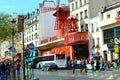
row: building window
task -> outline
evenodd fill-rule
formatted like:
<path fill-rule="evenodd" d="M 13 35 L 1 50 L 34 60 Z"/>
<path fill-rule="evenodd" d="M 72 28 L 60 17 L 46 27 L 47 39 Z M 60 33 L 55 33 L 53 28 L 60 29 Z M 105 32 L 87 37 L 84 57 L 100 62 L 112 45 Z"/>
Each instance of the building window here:
<path fill-rule="evenodd" d="M 35 26 L 35 30 L 37 30 L 37 23 Z"/>
<path fill-rule="evenodd" d="M 107 15 L 107 19 L 109 19 L 110 18 L 110 14 L 108 13 Z"/>
<path fill-rule="evenodd" d="M 99 30 L 99 28 L 97 26 L 97 22 L 95 22 L 96 32 L 100 31 Z"/>
<path fill-rule="evenodd" d="M 74 9 L 74 3 L 72 3 L 72 12 Z"/>
<path fill-rule="evenodd" d="M 104 41 L 105 45 L 107 43 L 113 43 L 114 41 L 114 29 L 112 28 L 110 29 L 108 29 L 103 31 L 104 37 Z"/>
<path fill-rule="evenodd" d="M 88 12 L 89 11 L 85 10 L 85 18 L 88 18 Z"/>
<path fill-rule="evenodd" d="M 35 33 L 35 39 L 37 39 L 37 33 Z"/>
<path fill-rule="evenodd" d="M 84 0 L 84 4 L 85 6 L 87 2 L 85 1 L 87 0 Z"/>
<path fill-rule="evenodd" d="M 93 46 L 92 46 L 94 49 L 95 45 L 95 41 L 96 40 L 92 39 Z"/>
<path fill-rule="evenodd" d="M 33 31 L 33 26 L 31 27 L 32 29 L 32 33 Z"/>
<path fill-rule="evenodd" d="M 31 36 L 29 36 L 29 41 L 31 41 Z"/>
<path fill-rule="evenodd" d="M 34 38 L 33 37 L 35 36 L 32 35 L 32 41 Z"/>
<path fill-rule="evenodd" d="M 84 31 L 84 27 L 82 23 L 81 28 L 81 32 L 83 32 Z"/>
<path fill-rule="evenodd" d="M 82 6 L 82 0 L 79 0 L 80 6 L 81 8 Z"/>
<path fill-rule="evenodd" d="M 76 14 L 76 18 L 78 19 L 78 14 Z"/>
<path fill-rule="evenodd" d="M 78 8 L 78 1 L 75 2 L 76 8 L 77 10 Z"/>
<path fill-rule="evenodd" d="M 100 38 L 97 38 L 97 43 L 99 46 L 100 42 Z"/>
<path fill-rule="evenodd" d="M 85 24 L 85 31 L 88 31 L 88 24 Z"/>
<path fill-rule="evenodd" d="M 80 12 L 80 20 L 83 20 L 83 12 Z"/>
<path fill-rule="evenodd" d="M 29 29 L 29 34 L 30 32 L 30 27 Z"/>
<path fill-rule="evenodd" d="M 94 24 L 92 22 L 91 26 L 92 30 L 91 28 L 91 33 L 94 33 Z"/>
<path fill-rule="evenodd" d="M 26 41 L 27 43 L 28 41 L 28 36 Z"/>

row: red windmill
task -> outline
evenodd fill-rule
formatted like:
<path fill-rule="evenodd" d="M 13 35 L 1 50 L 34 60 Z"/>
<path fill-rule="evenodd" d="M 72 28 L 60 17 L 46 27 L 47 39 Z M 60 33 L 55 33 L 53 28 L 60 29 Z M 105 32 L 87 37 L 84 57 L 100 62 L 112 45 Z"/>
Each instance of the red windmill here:
<path fill-rule="evenodd" d="M 56 10 L 56 12 L 52 15 L 56 16 L 55 28 L 53 29 L 57 30 L 57 37 L 60 38 L 64 36 L 66 29 L 65 31 L 65 27 L 67 24 L 67 17 L 70 15 L 69 6 L 64 6 L 60 7 L 60 0 L 57 0 L 57 6 L 55 7 L 42 7 L 41 13 L 42 11 L 42 13 L 51 11 Z"/>

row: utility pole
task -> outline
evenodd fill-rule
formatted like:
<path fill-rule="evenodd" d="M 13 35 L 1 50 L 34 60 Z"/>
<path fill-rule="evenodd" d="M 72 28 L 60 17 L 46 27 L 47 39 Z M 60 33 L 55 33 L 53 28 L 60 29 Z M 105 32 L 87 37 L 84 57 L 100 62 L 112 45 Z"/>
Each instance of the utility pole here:
<path fill-rule="evenodd" d="M 14 30 L 14 25 L 16 22 L 14 18 L 11 20 L 12 26 L 12 50 L 14 47 L 14 33 L 15 35 Z M 13 64 L 13 75 L 12 73 L 13 80 L 16 80 L 16 76 L 15 69 L 14 56 L 13 52 L 12 54 Z"/>
<path fill-rule="evenodd" d="M 24 38 L 24 16 L 22 16 L 22 24 L 23 22 L 22 29 L 22 38 L 23 50 L 23 80 L 26 80 L 25 71 L 25 51 Z"/>

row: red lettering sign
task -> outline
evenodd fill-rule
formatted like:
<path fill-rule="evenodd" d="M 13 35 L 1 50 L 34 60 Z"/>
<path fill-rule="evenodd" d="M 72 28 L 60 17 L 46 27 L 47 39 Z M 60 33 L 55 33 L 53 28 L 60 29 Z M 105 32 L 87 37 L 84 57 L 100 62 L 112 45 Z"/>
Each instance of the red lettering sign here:
<path fill-rule="evenodd" d="M 88 33 L 86 32 L 70 32 L 72 33 L 67 33 L 65 36 L 64 41 L 65 45 L 73 44 L 77 43 L 81 43 L 89 41 L 88 40 Z"/>
<path fill-rule="evenodd" d="M 114 40 L 115 44 L 119 44 L 120 43 L 120 39 L 116 38 Z"/>
<path fill-rule="evenodd" d="M 118 13 L 117 13 L 115 18 L 117 22 L 120 21 L 120 14 Z"/>

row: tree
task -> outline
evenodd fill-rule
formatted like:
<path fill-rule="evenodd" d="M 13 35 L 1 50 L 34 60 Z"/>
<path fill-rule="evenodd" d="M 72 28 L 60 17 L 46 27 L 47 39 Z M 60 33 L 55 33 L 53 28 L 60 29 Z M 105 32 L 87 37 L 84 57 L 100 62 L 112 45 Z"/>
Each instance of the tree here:
<path fill-rule="evenodd" d="M 9 41 L 7 40 L 11 39 L 11 35 L 12 27 L 10 20 L 10 16 L 6 14 L 2 13 L 0 13 L 0 43 L 4 41 Z"/>

